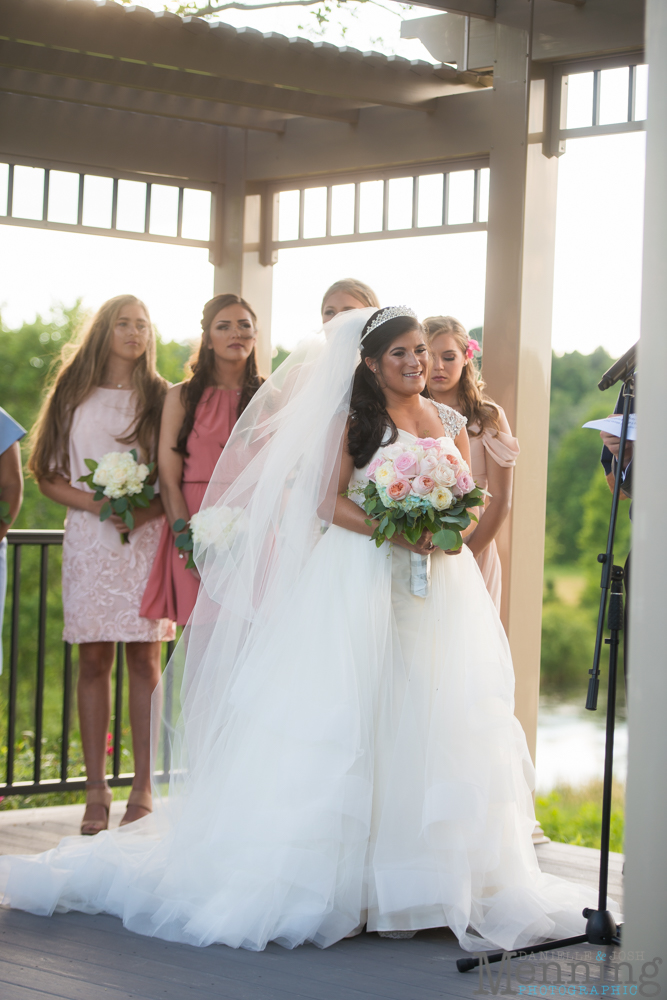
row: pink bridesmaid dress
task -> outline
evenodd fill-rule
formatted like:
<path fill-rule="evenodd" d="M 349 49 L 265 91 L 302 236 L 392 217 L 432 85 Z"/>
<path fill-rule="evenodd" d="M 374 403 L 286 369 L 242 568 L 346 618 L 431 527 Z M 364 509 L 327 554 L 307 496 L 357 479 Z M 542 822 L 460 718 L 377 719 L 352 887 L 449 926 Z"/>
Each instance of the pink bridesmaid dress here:
<path fill-rule="evenodd" d="M 493 429 L 486 429 L 481 435 L 473 436 L 480 428 L 474 423 L 468 428 L 470 445 L 471 453 L 471 471 L 477 485 L 486 490 L 488 482 L 487 461 L 492 460 L 502 467 L 514 466 L 520 450 L 518 440 L 509 433 L 509 426 L 504 411 L 499 406 L 501 427 L 507 427 L 506 431 L 500 430 L 496 433 Z M 502 580 L 501 565 L 495 540 L 493 540 L 476 560 L 482 573 L 487 589 L 495 604 L 498 611 L 500 611 Z"/>
<path fill-rule="evenodd" d="M 105 642 L 142 642 L 167 641 L 174 638 L 175 628 L 168 615 L 140 616 L 139 609 L 165 520 L 162 516 L 151 520 L 131 532 L 129 544 L 122 544 L 119 534 L 109 521 L 101 522 L 98 515 L 84 510 L 69 508 L 65 524 L 62 559 L 62 589 L 64 620 L 64 640 L 70 643 Z M 134 444 L 120 444 L 116 438 L 126 436 L 136 416 L 136 398 L 133 391 L 97 387 L 77 408 L 73 417 L 69 441 L 70 481 L 72 486 L 85 492 L 92 492 L 86 484 L 77 482 L 80 476 L 90 474 L 84 459 L 98 460 L 108 452 L 129 451 Z"/>
<path fill-rule="evenodd" d="M 184 458 L 183 475 L 181 487 L 190 516 L 198 511 L 218 460 L 236 422 L 240 392 L 210 387 L 204 391 L 196 410 L 194 425 L 187 441 L 188 456 Z M 169 524 L 165 523 L 139 613 L 147 618 L 168 617 L 180 625 L 186 624 L 193 610 L 199 590 L 199 579 L 195 572 L 186 568 L 187 557 L 176 549 L 174 535 Z"/>

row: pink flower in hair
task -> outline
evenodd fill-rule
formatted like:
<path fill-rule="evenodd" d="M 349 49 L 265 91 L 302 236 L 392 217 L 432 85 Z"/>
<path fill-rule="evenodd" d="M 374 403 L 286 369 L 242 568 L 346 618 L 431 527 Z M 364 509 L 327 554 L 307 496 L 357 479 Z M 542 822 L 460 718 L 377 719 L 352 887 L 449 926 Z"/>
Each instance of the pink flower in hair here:
<path fill-rule="evenodd" d="M 472 358 L 475 352 L 481 352 L 481 348 L 477 340 L 471 337 L 468 342 L 466 353 L 466 357 L 468 360 Z"/>

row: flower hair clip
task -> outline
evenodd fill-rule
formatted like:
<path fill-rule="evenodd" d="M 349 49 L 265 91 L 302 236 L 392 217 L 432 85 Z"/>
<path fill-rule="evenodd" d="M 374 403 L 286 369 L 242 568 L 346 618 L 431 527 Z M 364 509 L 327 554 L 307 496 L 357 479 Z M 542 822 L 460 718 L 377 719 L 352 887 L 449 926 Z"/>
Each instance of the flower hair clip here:
<path fill-rule="evenodd" d="M 468 360 L 472 359 L 475 352 L 481 352 L 480 346 L 477 340 L 473 338 L 469 338 L 466 354 L 466 359 Z"/>

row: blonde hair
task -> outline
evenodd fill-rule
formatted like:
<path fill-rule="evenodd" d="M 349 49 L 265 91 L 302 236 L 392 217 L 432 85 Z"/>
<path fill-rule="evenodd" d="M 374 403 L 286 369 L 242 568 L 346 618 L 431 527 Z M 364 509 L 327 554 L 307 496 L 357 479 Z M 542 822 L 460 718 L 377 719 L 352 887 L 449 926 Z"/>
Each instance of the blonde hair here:
<path fill-rule="evenodd" d="M 64 345 L 39 415 L 30 433 L 30 452 L 28 467 L 33 477 L 38 481 L 57 472 L 70 476 L 69 437 L 74 412 L 103 380 L 111 346 L 115 325 L 122 310 L 129 305 L 139 305 L 145 312 L 150 326 L 150 334 L 145 352 L 135 363 L 131 378 L 132 386 L 137 398 L 136 418 L 125 437 L 117 439 L 120 444 L 129 444 L 136 440 L 144 460 L 155 461 L 162 406 L 168 383 L 156 372 L 156 339 L 145 304 L 133 295 L 119 295 L 105 302 L 75 339 Z"/>
<path fill-rule="evenodd" d="M 500 429 L 499 407 L 484 392 L 485 384 L 473 356 L 463 368 L 458 386 L 458 404 L 463 415 L 468 418 L 468 435 L 476 437 L 489 427 L 497 433 Z M 450 334 L 455 340 L 464 357 L 467 359 L 470 339 L 465 327 L 452 316 L 434 316 L 423 320 L 423 325 L 429 345 L 441 334 Z M 470 426 L 479 426 L 479 431 L 471 432 Z"/>
<path fill-rule="evenodd" d="M 374 291 L 366 284 L 354 278 L 348 278 L 337 281 L 329 287 L 323 298 L 321 308 L 322 313 L 325 305 L 329 297 L 337 292 L 342 292 L 348 294 L 362 303 L 367 307 L 380 308 L 380 303 Z"/>

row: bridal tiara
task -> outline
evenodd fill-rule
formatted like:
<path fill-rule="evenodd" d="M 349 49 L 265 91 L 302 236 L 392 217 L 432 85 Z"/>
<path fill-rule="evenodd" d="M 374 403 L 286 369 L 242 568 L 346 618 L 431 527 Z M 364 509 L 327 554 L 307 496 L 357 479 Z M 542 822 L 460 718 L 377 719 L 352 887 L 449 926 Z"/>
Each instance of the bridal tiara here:
<path fill-rule="evenodd" d="M 400 317 L 406 317 L 418 320 L 417 316 L 412 309 L 406 306 L 393 306 L 379 309 L 371 318 L 360 339 L 360 344 L 378 327 L 392 319 Z"/>

